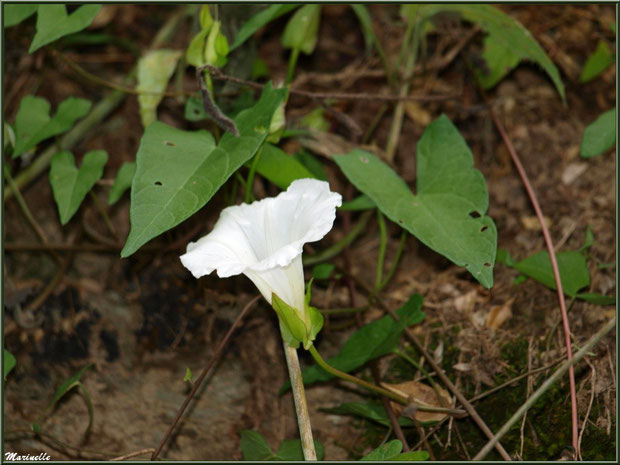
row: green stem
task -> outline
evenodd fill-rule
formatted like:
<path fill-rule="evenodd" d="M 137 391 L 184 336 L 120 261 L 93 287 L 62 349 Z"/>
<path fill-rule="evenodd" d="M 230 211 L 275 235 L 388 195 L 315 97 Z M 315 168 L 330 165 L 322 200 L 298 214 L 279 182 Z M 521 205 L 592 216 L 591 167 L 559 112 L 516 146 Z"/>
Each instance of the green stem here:
<path fill-rule="evenodd" d="M 319 366 L 332 375 L 337 377 L 354 383 L 364 388 L 386 397 L 407 406 L 411 403 L 407 398 L 396 393 L 360 379 L 341 371 L 327 363 L 322 357 L 313 345 L 308 349 Z M 461 414 L 465 413 L 463 410 L 437 407 L 432 407 L 424 405 L 416 404 L 417 410 L 421 411 L 442 413 L 451 414 Z"/>
<path fill-rule="evenodd" d="M 379 292 L 383 278 L 383 268 L 385 259 L 385 255 L 387 244 L 387 230 L 385 220 L 383 215 L 379 209 L 377 209 L 377 220 L 379 228 L 380 234 L 380 243 L 378 256 L 376 270 L 376 276 L 374 290 L 375 293 Z"/>
<path fill-rule="evenodd" d="M 254 199 L 253 192 L 253 187 L 255 174 L 258 163 L 262 152 L 262 147 L 256 154 L 253 158 L 252 163 L 250 167 L 246 183 L 245 184 L 245 203 L 251 203 Z"/>
<path fill-rule="evenodd" d="M 113 236 L 115 240 L 119 241 L 118 240 L 117 234 L 112 222 L 107 213 L 99 201 L 95 193 L 91 189 L 90 194 L 96 207 L 103 219 L 107 227 Z"/>
<path fill-rule="evenodd" d="M 407 233 L 404 229 L 401 234 L 401 238 L 399 244 L 394 260 L 384 280 L 379 287 L 378 292 L 384 289 L 391 279 L 395 273 L 398 264 L 402 255 L 406 241 L 407 237 Z"/>
<path fill-rule="evenodd" d="M 299 50 L 298 48 L 294 48 L 291 52 L 289 59 L 286 83 L 287 87 L 292 81 L 294 76 L 295 69 L 299 54 Z"/>
<path fill-rule="evenodd" d="M 303 259 L 304 266 L 309 266 L 328 260 L 337 255 L 354 241 L 364 229 L 373 212 L 372 211 L 367 211 L 362 214 L 358 222 L 349 232 L 345 237 L 331 246 L 313 256 L 305 257 Z"/>
<path fill-rule="evenodd" d="M 284 349 L 291 385 L 297 418 L 304 458 L 307 461 L 316 461 L 317 457 L 314 445 L 308 409 L 307 401 L 305 396 L 303 380 L 296 349 L 291 347 L 283 340 Z"/>

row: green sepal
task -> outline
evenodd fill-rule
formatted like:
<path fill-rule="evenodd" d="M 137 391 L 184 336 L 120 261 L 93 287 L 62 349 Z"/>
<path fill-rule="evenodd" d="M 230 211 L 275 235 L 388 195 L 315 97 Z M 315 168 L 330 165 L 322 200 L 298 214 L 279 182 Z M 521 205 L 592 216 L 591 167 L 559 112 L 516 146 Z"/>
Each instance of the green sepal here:
<path fill-rule="evenodd" d="M 318 310 L 318 309 L 310 305 L 311 295 L 311 288 L 314 278 L 311 278 L 307 286 L 304 302 L 306 315 L 309 317 L 310 329 L 308 339 L 304 341 L 304 347 L 307 351 L 324 325 L 324 317 Z"/>
<path fill-rule="evenodd" d="M 272 306 L 278 315 L 283 339 L 291 346 L 297 348 L 300 342 L 304 342 L 304 346 L 308 338 L 307 329 L 305 323 L 299 316 L 297 311 L 281 299 L 274 293 L 272 293 Z"/>

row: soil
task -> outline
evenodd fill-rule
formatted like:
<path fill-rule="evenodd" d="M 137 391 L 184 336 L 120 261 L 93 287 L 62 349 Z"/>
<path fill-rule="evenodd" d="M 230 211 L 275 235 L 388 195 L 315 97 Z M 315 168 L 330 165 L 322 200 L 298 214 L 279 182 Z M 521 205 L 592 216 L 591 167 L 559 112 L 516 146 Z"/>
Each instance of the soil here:
<path fill-rule="evenodd" d="M 119 108 L 72 149 L 79 159 L 91 149 L 104 149 L 110 154 L 104 178 L 93 190 L 115 228 L 114 238 L 90 196 L 70 223 L 61 227 L 46 173 L 22 189 L 24 199 L 49 244 L 70 244 L 68 250 L 46 251 L 13 196 L 4 206 L 4 345 L 18 362 L 4 384 L 4 450 L 36 455 L 44 451 L 55 460 L 108 459 L 157 446 L 191 387 L 184 377 L 189 367 L 195 380 L 240 311 L 257 292 L 245 277 L 194 279 L 178 260 L 187 242 L 208 233 L 231 194 L 233 179 L 201 211 L 126 260 L 119 257 L 119 246 L 129 232 L 129 195 L 110 208 L 106 201 L 113 177 L 123 162 L 134 160 L 142 132 L 136 96 L 128 94 Z M 579 83 L 579 71 L 600 40 L 616 43 L 608 24 L 616 21 L 614 5 L 501 5 L 502 10 L 522 22 L 559 67 L 567 91 L 564 104 L 547 76 L 534 64 L 522 63 L 488 93 L 530 178 L 558 251 L 580 249 L 588 226 L 596 239 L 589 251 L 590 292 L 616 295 L 615 149 L 588 161 L 578 156 L 584 128 L 616 103 L 615 66 L 587 84 Z M 467 273 L 409 236 L 394 276 L 380 296 L 395 309 L 416 292 L 423 295 L 426 317 L 414 332 L 468 399 L 529 371 L 548 366 L 474 403 L 478 413 L 495 432 L 552 372 L 551 363 L 566 357 L 557 294 L 531 279 L 516 285 L 517 271 L 496 263 L 493 288 L 487 291 Z M 498 245 L 518 261 L 546 248 L 529 199 L 466 64 L 478 54 L 482 41 L 480 32 L 449 62 L 434 68 L 430 64 L 439 62 L 471 29 L 470 25 L 449 21 L 439 23 L 430 37 L 412 85 L 412 95 L 447 94 L 458 97 L 408 106 L 394 162 L 395 170 L 415 187 L 415 146 L 429 120 L 446 113 L 471 147 L 475 165 L 485 176 L 490 198 L 488 213 L 498 228 Z M 241 460 L 240 431 L 250 429 L 260 432 L 275 451 L 283 440 L 298 437 L 291 394 L 277 393 L 287 377 L 276 317 L 262 300 L 242 322 L 159 458 L 174 460 Z M 319 40 L 314 54 L 299 58 L 294 88 L 318 92 L 396 93 L 389 88 L 378 59 L 364 54 L 364 40 L 353 11 L 344 5 L 324 5 Z M 47 47 L 29 56 L 26 52 L 36 27 L 32 19 L 4 32 L 4 118 L 13 123 L 21 98 L 30 93 L 48 98 L 54 108 L 68 96 L 78 96 L 97 102 L 110 90 L 78 74 Z M 575 368 L 582 457 L 587 460 L 616 460 L 616 352 L 614 335 L 609 334 Z M 324 412 L 326 408 L 364 399 L 366 395 L 341 382 L 312 385 L 307 392 L 315 438 L 325 446 L 325 460 L 356 460 L 386 439 L 388 429 L 370 421 Z M 500 442 L 513 457 L 529 460 L 572 459 L 568 378 L 557 383 Z M 130 40 L 143 52 L 159 29 L 181 6 L 106 5 L 90 30 Z M 118 43 L 59 45 L 56 50 L 107 82 L 121 82 L 136 58 Z M 467 418 L 444 422 L 428 440 L 436 460 L 469 460 L 488 441 L 474 422 Z M 356 126 L 364 135 L 385 103 L 378 98 L 370 101 L 338 101 L 327 116 L 337 144 L 361 142 Z M 378 227 L 373 217 L 354 245 L 332 261 L 369 285 L 374 283 L 379 241 Z M 601 306 L 577 300 L 570 306 L 569 317 L 574 347 L 580 347 L 615 314 L 615 306 Z M 334 355 L 357 327 L 383 315 L 373 305 L 362 316 L 329 316 L 317 346 L 325 356 Z M 398 5 L 369 5 L 376 33 L 390 60 L 396 61 L 406 27 L 398 14 Z M 279 43 L 285 17 L 258 32 L 252 46 L 271 70 L 271 80 L 285 79 L 288 56 Z M 312 303 L 322 309 L 360 305 L 368 296 L 342 278 L 315 284 Z M 93 364 L 80 379 L 94 406 L 94 422 L 87 436 L 88 407 L 76 388 L 41 418 L 57 388 L 86 364 Z M 421 378 L 411 366 L 395 356 L 385 356 L 378 365 L 383 381 L 395 383 Z M 184 99 L 169 97 L 159 107 L 159 120 L 189 130 L 210 125 L 184 122 Z M 328 237 L 307 250 L 315 252 L 342 238 L 359 217 L 358 212 L 340 215 Z M 391 105 L 364 144 L 377 148 L 386 147 L 392 119 Z M 331 161 L 322 158 L 331 186 L 350 200 L 356 193 Z M 292 95 L 286 110 L 291 124 L 317 106 L 314 100 Z M 165 45 L 183 51 L 191 38 L 191 20 L 186 20 Z M 386 271 L 396 255 L 401 231 L 389 223 Z M 274 195 L 278 189 L 257 178 L 255 196 Z M 181 84 L 193 93 L 198 87 L 189 67 Z M 419 430 L 410 427 L 403 431 L 410 446 L 419 444 Z M 5 160 L 14 174 L 28 167 L 29 160 Z M 401 348 L 419 361 L 421 355 L 403 339 Z M 283 144 L 289 154 L 300 147 L 299 141 Z M 16 244 L 31 243 L 33 251 L 10 248 Z M 313 364 L 309 355 L 300 353 L 302 365 Z M 42 435 L 31 434 L 34 422 L 40 424 Z M 356 373 L 371 380 L 369 368 Z M 50 295 L 37 302 L 48 286 Z M 243 201 L 241 188 L 234 203 Z M 500 459 L 494 450 L 487 459 Z"/>

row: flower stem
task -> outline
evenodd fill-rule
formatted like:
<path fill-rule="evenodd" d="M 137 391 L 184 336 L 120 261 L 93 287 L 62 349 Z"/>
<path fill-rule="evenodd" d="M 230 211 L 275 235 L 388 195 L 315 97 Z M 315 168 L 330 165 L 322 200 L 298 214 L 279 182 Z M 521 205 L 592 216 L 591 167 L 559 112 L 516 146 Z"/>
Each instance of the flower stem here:
<path fill-rule="evenodd" d="M 341 371 L 330 365 L 324 360 L 313 345 L 308 349 L 319 366 L 331 374 L 342 379 L 350 381 L 360 386 L 407 406 L 412 403 L 409 399 L 392 391 L 370 383 Z M 455 409 L 429 406 L 425 405 L 416 404 L 415 406 L 417 410 L 422 411 L 434 412 L 458 415 L 464 414 L 465 412 L 459 409 Z"/>
<path fill-rule="evenodd" d="M 316 461 L 317 459 L 312 433 L 307 403 L 305 395 L 302 376 L 296 349 L 292 347 L 287 343 L 283 341 L 284 350 L 289 374 L 299 429 L 303 453 L 305 461 Z"/>

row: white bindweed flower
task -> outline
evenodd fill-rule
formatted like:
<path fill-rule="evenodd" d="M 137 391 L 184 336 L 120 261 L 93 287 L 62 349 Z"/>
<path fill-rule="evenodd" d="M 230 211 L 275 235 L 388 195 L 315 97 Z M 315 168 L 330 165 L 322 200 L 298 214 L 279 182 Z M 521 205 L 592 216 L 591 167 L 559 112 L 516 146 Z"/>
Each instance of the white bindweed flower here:
<path fill-rule="evenodd" d="M 341 205 L 342 195 L 330 191 L 328 182 L 311 179 L 300 179 L 292 182 L 288 189 L 275 197 L 227 208 L 223 210 L 213 230 L 198 241 L 189 243 L 185 254 L 180 257 L 183 264 L 197 279 L 216 270 L 219 277 L 229 277 L 243 273 L 253 282 L 268 302 L 273 305 L 272 297 L 274 293 L 297 312 L 298 316 L 309 330 L 311 323 L 304 299 L 304 279 L 301 255 L 304 243 L 321 240 L 332 229 L 337 207 Z"/>

